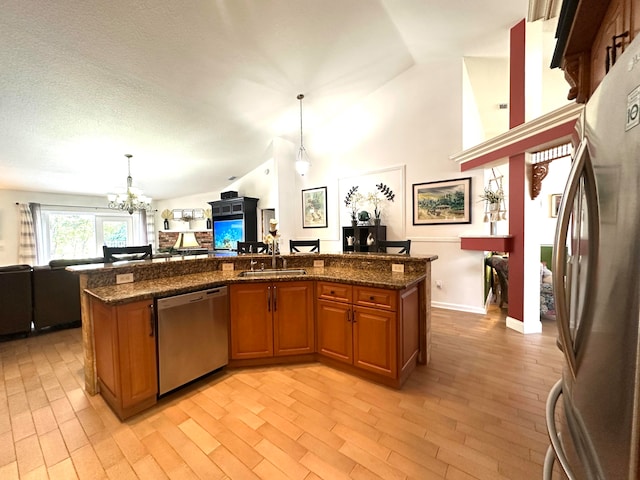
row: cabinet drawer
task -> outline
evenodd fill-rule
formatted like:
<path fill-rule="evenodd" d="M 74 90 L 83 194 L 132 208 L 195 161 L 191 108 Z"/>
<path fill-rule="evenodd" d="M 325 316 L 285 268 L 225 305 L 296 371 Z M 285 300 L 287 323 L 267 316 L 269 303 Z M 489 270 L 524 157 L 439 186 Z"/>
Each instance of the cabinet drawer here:
<path fill-rule="evenodd" d="M 371 307 L 387 309 L 395 312 L 397 308 L 397 292 L 394 290 L 390 290 L 379 288 L 355 286 L 357 287 L 353 287 L 353 303 L 359 305 Z"/>
<path fill-rule="evenodd" d="M 352 286 L 345 284 L 336 283 L 319 281 L 317 284 L 317 290 L 318 298 L 322 299 L 348 303 L 352 303 Z"/>

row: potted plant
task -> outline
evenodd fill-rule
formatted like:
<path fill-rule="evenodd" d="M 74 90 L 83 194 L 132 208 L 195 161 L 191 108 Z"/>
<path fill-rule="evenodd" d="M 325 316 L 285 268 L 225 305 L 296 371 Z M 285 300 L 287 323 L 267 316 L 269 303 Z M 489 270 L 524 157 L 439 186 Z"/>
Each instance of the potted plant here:
<path fill-rule="evenodd" d="M 393 192 L 387 185 L 381 183 L 376 185 L 377 191 L 368 194 L 367 199 L 368 203 L 374 207 L 374 224 L 379 225 L 381 221 L 381 213 L 382 211 L 381 207 L 384 202 L 387 201 L 393 202 L 395 196 Z"/>
<path fill-rule="evenodd" d="M 490 187 L 485 187 L 483 194 L 480 195 L 481 201 L 484 201 L 491 205 L 499 205 L 504 197 L 503 192 L 500 190 L 495 191 L 489 188 Z"/>
<path fill-rule="evenodd" d="M 171 211 L 168 209 L 166 209 L 161 212 L 161 216 L 164 220 L 164 229 L 167 230 L 169 229 L 169 220 L 173 219 L 173 215 Z"/>

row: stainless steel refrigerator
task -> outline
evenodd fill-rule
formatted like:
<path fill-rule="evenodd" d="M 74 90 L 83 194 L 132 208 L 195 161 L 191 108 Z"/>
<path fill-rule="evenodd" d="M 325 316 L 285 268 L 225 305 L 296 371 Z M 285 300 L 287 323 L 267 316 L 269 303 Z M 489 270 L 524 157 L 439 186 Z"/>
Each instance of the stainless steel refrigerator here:
<path fill-rule="evenodd" d="M 552 478 L 555 461 L 570 479 L 639 479 L 640 391 L 640 308 L 640 38 L 636 38 L 625 50 L 589 100 L 577 125 L 579 143 L 575 151 L 572 167 L 560 208 L 554 248 L 553 269 L 559 346 L 565 358 L 561 380 L 552 388 L 547 401 L 547 425 L 551 442 L 545 461 L 544 478 Z"/>

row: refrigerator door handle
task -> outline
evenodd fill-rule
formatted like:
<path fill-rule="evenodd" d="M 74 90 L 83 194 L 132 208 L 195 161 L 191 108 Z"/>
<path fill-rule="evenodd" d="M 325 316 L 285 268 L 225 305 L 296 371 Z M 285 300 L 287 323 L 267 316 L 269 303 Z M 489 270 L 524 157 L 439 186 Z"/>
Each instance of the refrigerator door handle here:
<path fill-rule="evenodd" d="M 554 244 L 553 265 L 553 287 L 556 306 L 556 318 L 562 350 L 567 361 L 571 374 L 575 379 L 577 361 L 571 338 L 569 313 L 567 303 L 565 278 L 567 266 L 565 249 L 559 247 L 566 244 L 573 204 L 579 188 L 581 175 L 583 171 L 587 156 L 587 146 L 586 141 L 582 141 L 578 148 L 561 202 L 559 212 Z"/>
<path fill-rule="evenodd" d="M 555 456 L 558 460 L 569 480 L 577 480 L 570 467 L 557 431 L 555 420 L 555 410 L 557 402 L 562 392 L 562 378 L 551 388 L 546 404 L 546 420 L 548 432 L 551 444 L 545 457 L 543 476 L 543 480 L 550 480 L 552 472 L 554 460 L 550 452 L 551 448 L 555 452 Z"/>

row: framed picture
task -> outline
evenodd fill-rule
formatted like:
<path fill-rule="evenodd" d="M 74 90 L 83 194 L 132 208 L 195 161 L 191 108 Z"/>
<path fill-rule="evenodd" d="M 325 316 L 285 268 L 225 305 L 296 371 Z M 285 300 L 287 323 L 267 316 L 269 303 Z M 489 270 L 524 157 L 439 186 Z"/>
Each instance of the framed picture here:
<path fill-rule="evenodd" d="M 550 216 L 553 217 L 557 217 L 562 199 L 562 194 L 553 194 L 551 195 L 550 196 Z"/>
<path fill-rule="evenodd" d="M 174 220 L 181 220 L 183 217 L 183 210 L 181 209 L 176 209 L 172 210 L 172 215 Z"/>
<path fill-rule="evenodd" d="M 196 219 L 203 219 L 204 217 L 204 209 L 194 209 L 193 212 L 193 218 Z"/>
<path fill-rule="evenodd" d="M 320 187 L 318 188 L 302 190 L 303 222 L 303 228 L 325 228 L 328 226 L 327 219 L 327 187 Z"/>
<path fill-rule="evenodd" d="M 413 225 L 422 225 L 461 224 L 471 223 L 471 177 L 448 180 L 438 181 L 417 184 L 413 184 Z"/>

